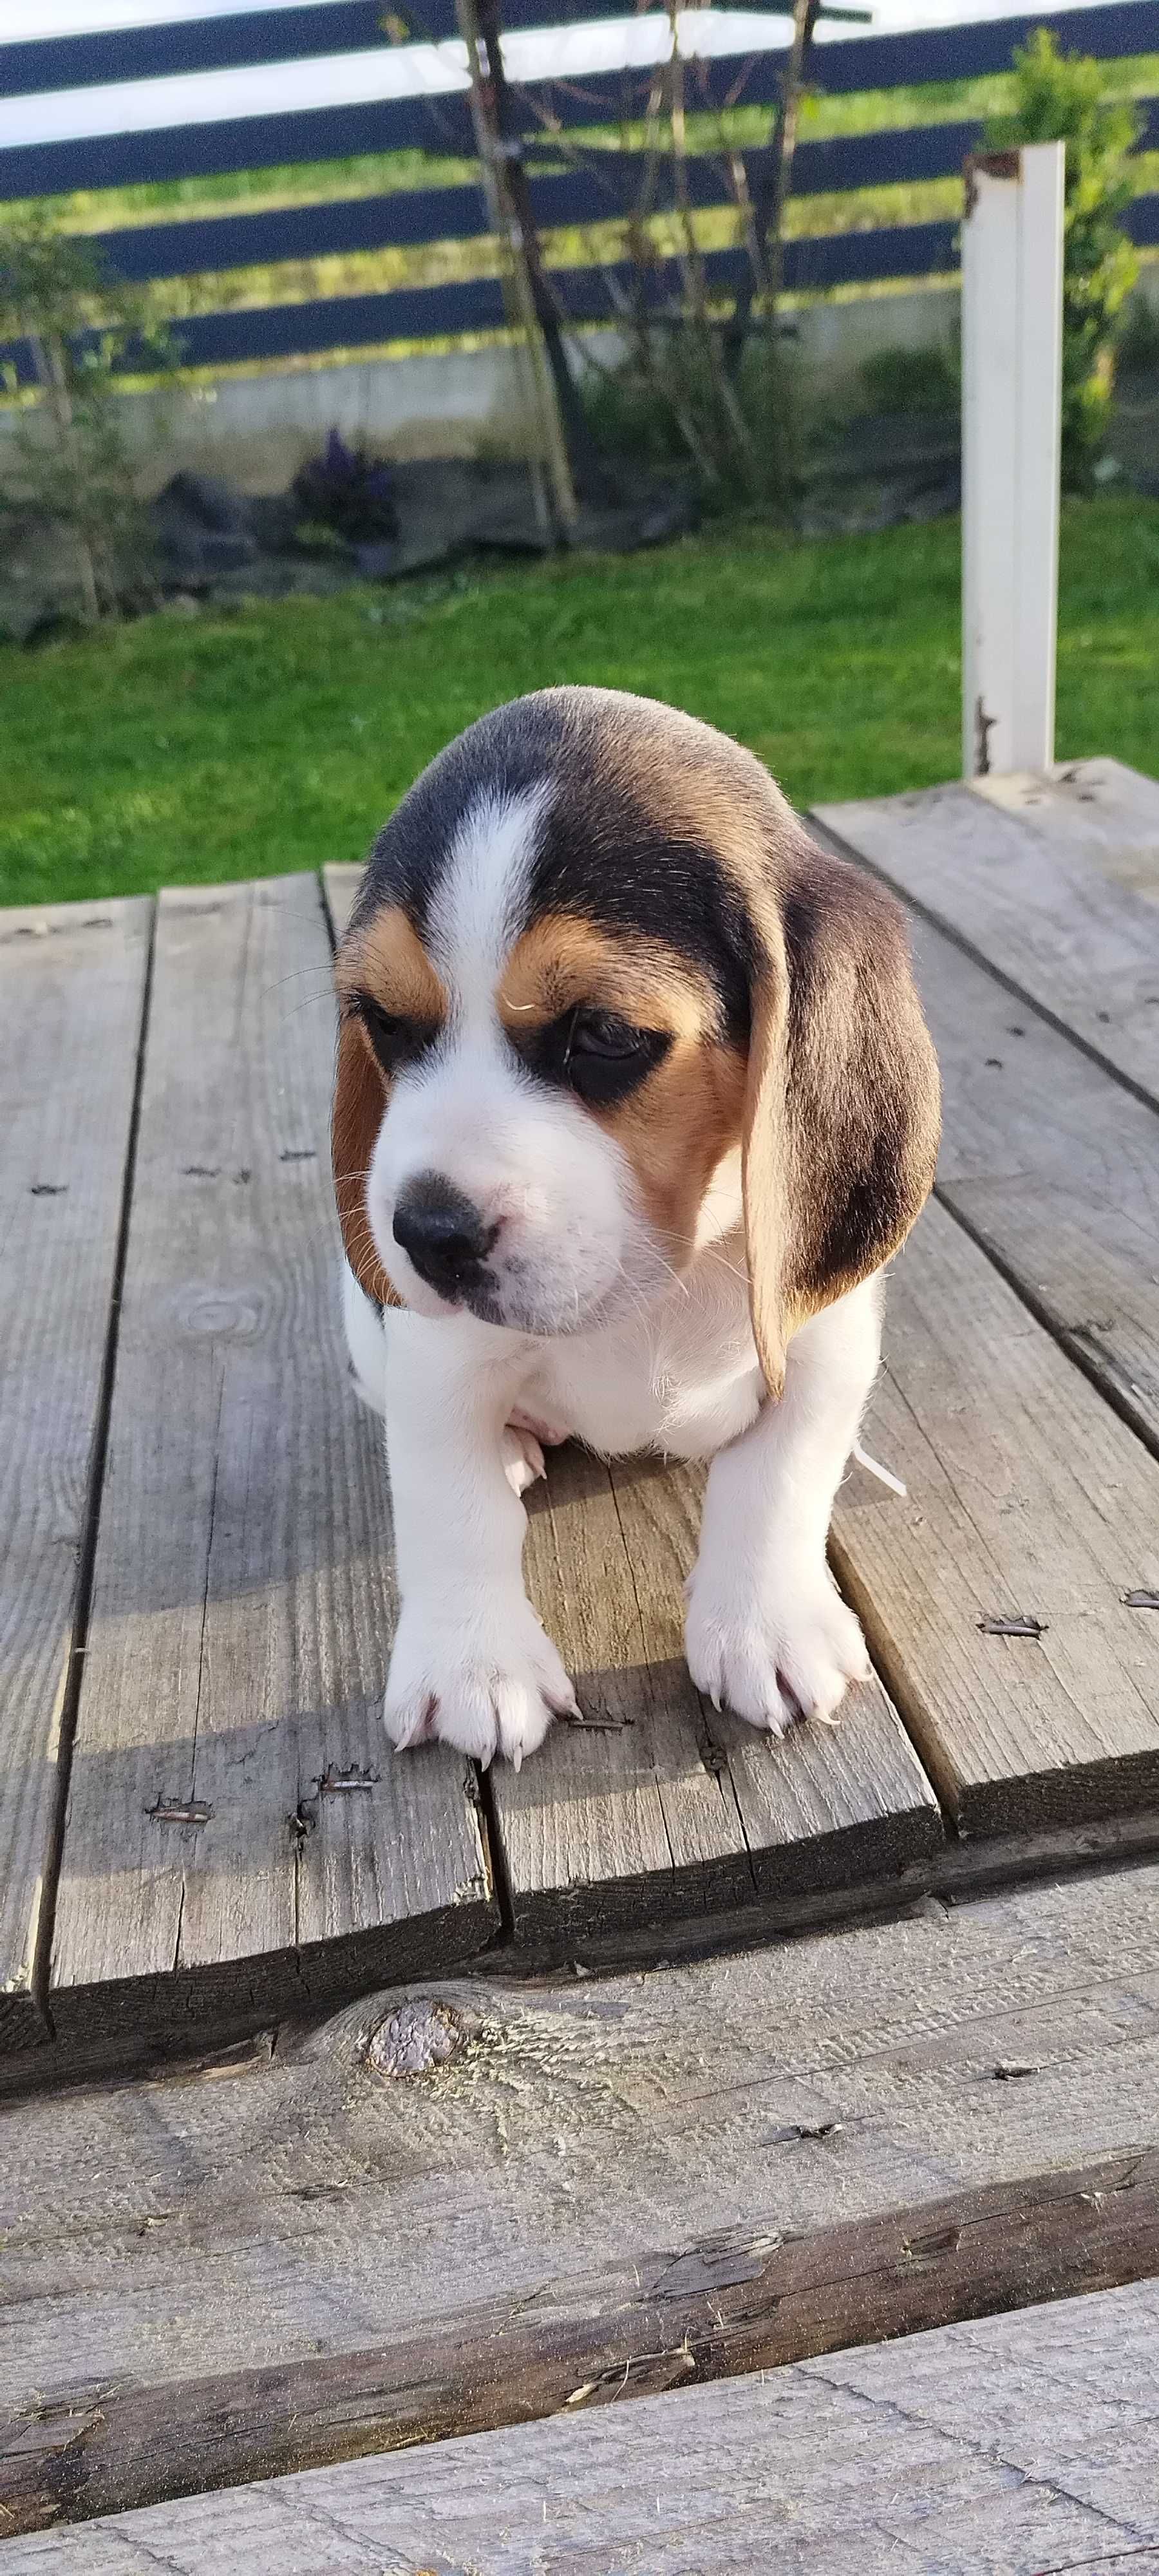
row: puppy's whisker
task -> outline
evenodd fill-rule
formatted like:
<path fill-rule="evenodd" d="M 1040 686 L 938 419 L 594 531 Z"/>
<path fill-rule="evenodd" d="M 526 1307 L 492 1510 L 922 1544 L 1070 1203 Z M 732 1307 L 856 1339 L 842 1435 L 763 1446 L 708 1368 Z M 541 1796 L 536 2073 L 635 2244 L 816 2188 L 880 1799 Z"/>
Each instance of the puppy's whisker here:
<path fill-rule="evenodd" d="M 262 998 L 281 989 L 290 982 L 311 975 L 318 975 L 322 987 L 332 989 L 332 971 L 327 967 L 310 964 L 289 970 L 283 977 L 272 979 L 261 987 Z"/>

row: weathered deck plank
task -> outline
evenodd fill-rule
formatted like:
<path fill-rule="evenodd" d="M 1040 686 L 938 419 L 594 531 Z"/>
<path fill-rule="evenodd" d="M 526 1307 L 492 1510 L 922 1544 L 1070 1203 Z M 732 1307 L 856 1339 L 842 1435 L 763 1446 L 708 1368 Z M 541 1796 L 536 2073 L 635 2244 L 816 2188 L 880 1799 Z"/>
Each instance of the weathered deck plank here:
<path fill-rule="evenodd" d="M 964 1221 L 1044 1322 L 1153 1448 L 1159 1448 L 1159 1136 L 1155 1113 L 1037 1013 L 1019 1004 L 995 978 L 923 917 L 910 921 L 916 971 L 943 1073 L 944 1124 L 937 1193 Z"/>
<path fill-rule="evenodd" d="M 52 1858 L 58 1804 L 60 1734 L 90 1506 L 90 1483 L 108 1342 L 146 978 L 151 907 L 145 899 L 11 911 L 0 917 L 0 1101 L 3 1135 L 0 1193 L 0 1338 L 5 1388 L 0 1452 L 0 2047 L 26 2048 L 45 2031 L 32 1996 L 34 1961 Z"/>
<path fill-rule="evenodd" d="M 1159 1467 L 942 1207 L 928 1207 L 892 1275 L 886 1325 L 886 1366 L 871 1401 L 866 1440 L 909 1487 L 904 1503 L 853 1472 L 838 1498 L 833 1535 L 839 1571 L 866 1622 L 877 1657 L 933 1778 L 967 1833 L 1016 1831 L 1153 1803 L 1159 1795 L 1159 1615 L 1125 1606 L 1124 1592 L 1159 1587 Z M 1042 1622 L 1042 1635 L 987 1634 L 986 1621 L 1022 1616 Z"/>
<path fill-rule="evenodd" d="M 1155 1112 L 1004 990 L 925 922 L 913 923 L 915 965 L 942 1066 L 946 1112 L 937 1193 L 960 1216 L 1066 1348 L 1152 1447 L 1159 1450 L 1159 1126 Z"/>
<path fill-rule="evenodd" d="M 944 2576 L 987 2570 L 1020 2576 L 1073 2568 L 1139 2576 L 1159 2567 L 1159 2483 L 1155 2471 L 1159 2381 L 1159 2290 L 1141 2283 L 758 2374 L 447 2442 L 417 2457 L 367 2458 L 265 2484 L 194 2497 L 10 2546 L 9 2576 L 199 2576 L 245 2568 L 248 2576 L 378 2576 L 485 2568 L 488 2576 L 587 2576 L 769 2576 L 865 2576 L 866 2568 Z"/>
<path fill-rule="evenodd" d="M 1147 894 L 1111 874 L 1089 851 L 1078 828 L 1055 835 L 960 784 L 897 797 L 817 806 L 816 818 L 852 852 L 870 862 L 898 891 L 960 937 L 991 967 L 1150 1099 L 1159 1103 L 1159 910 Z"/>
<path fill-rule="evenodd" d="M 557 1949 L 635 1924 L 881 1877 L 932 1850 L 942 1838 L 936 1802 L 894 1713 L 876 1682 L 856 1694 L 839 1729 L 797 1730 L 780 1742 L 703 1707 L 687 1675 L 682 1642 L 683 1582 L 695 1556 L 702 1478 L 646 1460 L 621 1461 L 612 1471 L 575 1449 L 551 1459 L 546 1497 L 530 1494 L 527 1578 L 532 1596 L 574 1679 L 585 1724 L 556 1726 L 538 1755 L 518 1773 L 498 1768 L 489 1782 L 518 1938 Z"/>
<path fill-rule="evenodd" d="M 1159 900 L 1159 783 L 1113 758 L 1098 757 L 1056 765 L 1049 773 L 994 774 L 971 781 L 972 790 L 994 805 L 1019 815 L 1052 846 L 1070 849 L 1085 863 L 1098 865 L 1112 881 Z"/>
<path fill-rule="evenodd" d="M 108 1452 L 53 1945 L 52 2010 L 61 2033 L 179 2017 L 205 2002 L 226 2010 L 313 1983 L 394 1971 L 419 1958 L 461 1957 L 488 1937 L 495 1918 L 475 1809 L 454 1756 L 410 1764 L 384 1762 L 377 1708 L 390 1631 L 389 1529 L 377 1443 L 345 1384 L 326 1143 L 333 1049 L 328 942 L 317 881 L 304 877 L 162 896 Z"/>
<path fill-rule="evenodd" d="M 0 2450 L 0 2494 L 24 2522 L 143 2504 L 170 2492 L 348 2456 L 357 2449 L 541 2415 L 606 2369 L 602 2393 L 632 2396 L 687 2379 L 686 2327 L 698 2376 L 781 2361 L 888 2331 L 1155 2273 L 1159 2252 L 1153 2174 L 1159 2080 L 1159 1864 L 950 1906 L 929 1902 L 902 1919 L 679 1968 L 536 1985 L 475 1976 L 418 1989 L 459 2017 L 462 2047 L 422 2081 L 390 2081 L 366 2051 L 399 1999 L 376 1996 L 310 2033 L 292 2028 L 206 2069 L 8 2104 L 0 2178 L 5 2257 L 0 2313 L 0 2378 L 11 2412 Z"/>

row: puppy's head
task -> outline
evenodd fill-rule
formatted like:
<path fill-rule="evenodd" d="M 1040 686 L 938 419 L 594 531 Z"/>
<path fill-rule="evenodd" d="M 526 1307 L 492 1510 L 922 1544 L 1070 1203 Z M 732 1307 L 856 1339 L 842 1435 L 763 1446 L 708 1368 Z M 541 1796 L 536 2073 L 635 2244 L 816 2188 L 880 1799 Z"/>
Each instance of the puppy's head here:
<path fill-rule="evenodd" d="M 741 1145 L 753 1323 L 766 1376 L 776 1390 L 794 1326 L 881 1263 L 901 1240 L 929 1189 L 937 1132 L 937 1082 L 896 908 L 867 881 L 814 849 L 761 765 L 724 737 L 659 705 L 609 692 L 567 688 L 521 700 L 474 725 L 421 776 L 379 839 L 336 965 L 341 1018 L 334 1123 L 335 1180 L 347 1256 L 367 1293 L 437 1317 L 464 1308 L 498 1324 L 544 1336 L 589 1329 L 646 1296 L 692 1258 L 713 1173 Z"/>

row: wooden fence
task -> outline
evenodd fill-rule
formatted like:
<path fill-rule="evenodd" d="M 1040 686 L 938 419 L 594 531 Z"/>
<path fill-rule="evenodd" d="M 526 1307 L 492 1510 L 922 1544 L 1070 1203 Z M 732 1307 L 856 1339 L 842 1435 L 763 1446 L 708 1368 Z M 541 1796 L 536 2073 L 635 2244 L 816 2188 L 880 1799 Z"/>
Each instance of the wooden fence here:
<path fill-rule="evenodd" d="M 472 159 L 473 141 L 466 91 L 194 121 L 0 148 L 0 201 L 415 148 Z M 93 236 L 112 270 L 138 283 L 487 237 L 490 227 L 481 191 L 467 184 L 125 226 Z M 100 90 L 110 83 L 157 80 L 160 112 L 169 76 L 247 69 L 383 48 L 381 0 L 332 0 L 104 34 L 0 43 L 0 100 Z M 539 79 L 520 87 L 535 213 L 547 237 L 552 288 L 569 323 L 610 321 L 634 273 L 627 262 L 559 265 L 550 236 L 627 216 L 639 181 L 640 155 L 610 147 L 577 168 L 559 168 L 569 128 L 617 128 L 643 112 L 653 70 Z M 211 368 L 487 332 L 505 323 L 499 274 L 436 284 L 201 312 L 176 325 L 183 364 Z M 1108 5 L 1039 12 L 936 29 L 831 40 L 814 51 L 813 87 L 843 93 L 958 80 L 1010 69 L 1014 49 L 1040 24 L 1053 25 L 1064 48 L 1112 59 L 1159 52 L 1159 0 L 1108 0 Z M 954 177 L 981 134 L 978 123 L 961 121 L 874 131 L 799 144 L 793 193 L 803 197 Z M 786 286 L 796 292 L 928 278 L 957 268 L 957 223 L 946 220 L 798 234 L 787 245 Z M 687 65 L 689 110 L 772 103 L 784 49 L 746 56 L 720 55 Z M 568 25 L 607 14 L 608 0 L 506 0 L 509 31 L 551 20 Z M 708 250 L 703 262 L 714 291 L 726 299 L 747 272 L 746 253 L 738 248 Z M 696 207 L 720 208 L 725 190 L 720 160 L 705 154 L 690 165 Z M 1129 228 L 1139 246 L 1159 246 L 1159 193 L 1141 193 L 1132 202 Z M 442 41 L 454 34 L 454 0 L 426 0 L 413 35 Z M 661 309 L 680 291 L 676 263 L 659 258 L 649 277 L 649 295 Z M 1141 150 L 1159 150 L 1159 98 L 1144 100 Z M 13 342 L 0 355 L 19 382 L 31 381 L 30 352 Z M 750 188 L 759 182 L 760 153 L 745 153 Z"/>

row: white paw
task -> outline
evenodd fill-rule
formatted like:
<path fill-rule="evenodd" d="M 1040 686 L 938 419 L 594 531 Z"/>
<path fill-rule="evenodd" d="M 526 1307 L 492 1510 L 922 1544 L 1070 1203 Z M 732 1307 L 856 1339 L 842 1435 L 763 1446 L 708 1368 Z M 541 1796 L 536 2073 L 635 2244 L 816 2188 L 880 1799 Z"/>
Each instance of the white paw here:
<path fill-rule="evenodd" d="M 546 1473 L 543 1449 L 533 1431 L 521 1422 L 511 1421 L 505 1427 L 501 1436 L 501 1452 L 505 1477 L 517 1498 Z"/>
<path fill-rule="evenodd" d="M 709 1573 L 698 1565 L 689 1581 L 685 1652 L 693 1682 L 718 1708 L 723 1705 L 751 1724 L 779 1735 L 799 1717 L 831 1721 L 850 1684 L 866 1677 L 870 1666 L 859 1622 L 838 1595 L 826 1567 L 787 1569 L 761 1590 L 737 1577 Z"/>
<path fill-rule="evenodd" d="M 391 1659 L 384 1711 L 386 1730 L 397 1750 L 407 1750 L 432 1737 L 449 1743 L 487 1767 L 497 1751 L 518 1767 L 541 1744 L 554 1714 L 578 1714 L 571 1681 L 526 1598 L 518 1593 L 474 1611 L 418 1603 L 403 1607 Z"/>

